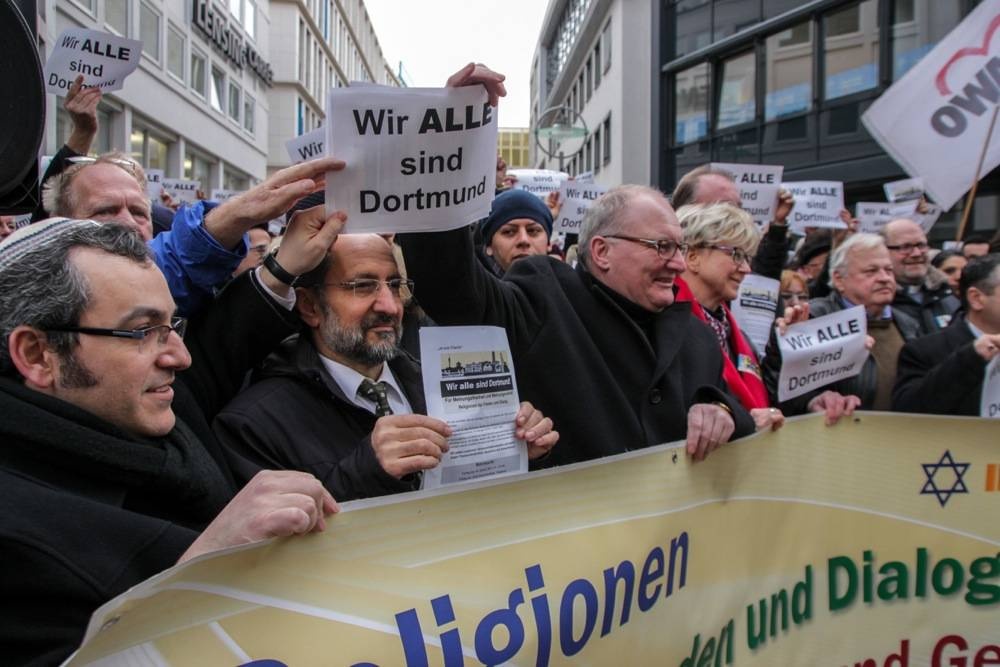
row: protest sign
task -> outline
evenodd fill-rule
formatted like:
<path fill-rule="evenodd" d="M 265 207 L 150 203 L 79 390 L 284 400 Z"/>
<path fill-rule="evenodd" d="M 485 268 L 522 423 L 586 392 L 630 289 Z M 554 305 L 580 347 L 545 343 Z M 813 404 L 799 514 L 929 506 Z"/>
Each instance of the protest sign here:
<path fill-rule="evenodd" d="M 918 201 L 908 201 L 895 204 L 880 202 L 860 202 L 856 204 L 856 217 L 858 221 L 858 232 L 877 233 L 890 221 L 899 218 L 905 218 L 916 221 Z"/>
<path fill-rule="evenodd" d="M 996 356 L 985 366 L 983 387 L 981 397 L 981 409 L 980 416 L 993 419 L 1000 419 L 1000 356 Z"/>
<path fill-rule="evenodd" d="M 515 440 L 515 420 L 520 404 L 506 331 L 498 327 L 470 326 L 442 327 L 421 327 L 419 332 L 424 390 L 428 415 L 448 423 L 453 432 L 448 440 L 449 448 L 436 467 L 423 472 L 422 488 L 429 489 L 463 482 L 526 472 L 529 467 L 525 442 Z"/>
<path fill-rule="evenodd" d="M 69 28 L 59 36 L 45 66 L 44 73 L 46 92 L 64 96 L 78 75 L 84 75 L 83 83 L 84 87 L 97 87 L 109 92 L 122 89 L 125 78 L 137 68 L 140 61 L 142 42 L 123 38 L 109 33 L 80 28 Z"/>
<path fill-rule="evenodd" d="M 929 233 L 934 224 L 938 221 L 943 211 L 941 207 L 935 204 L 925 202 L 924 207 L 925 209 L 923 213 L 918 211 L 914 213 L 914 218 L 917 223 L 921 225 L 922 229 L 925 234 Z"/>
<path fill-rule="evenodd" d="M 794 207 L 788 219 L 789 228 L 793 231 L 803 235 L 806 227 L 845 229 L 847 224 L 840 218 L 840 212 L 844 208 L 843 183 L 832 181 L 783 182 L 782 187 L 794 196 Z"/>
<path fill-rule="evenodd" d="M 765 350 L 776 314 L 776 309 L 779 297 L 780 284 L 778 280 L 755 274 L 749 274 L 742 281 L 737 296 L 730 304 L 730 309 L 743 334 L 751 340 L 759 354 Z"/>
<path fill-rule="evenodd" d="M 213 189 L 211 192 L 210 200 L 220 202 L 226 201 L 243 193 L 246 191 L 241 190 Z"/>
<path fill-rule="evenodd" d="M 559 190 L 563 181 L 568 180 L 569 176 L 565 172 L 540 169 L 514 169 L 507 172 L 507 176 L 514 176 L 516 180 L 513 185 L 513 189 L 528 191 L 544 199 L 548 193 Z"/>
<path fill-rule="evenodd" d="M 440 231 L 464 226 L 488 214 L 495 190 L 497 125 L 495 108 L 490 106 L 483 86 L 436 89 L 398 89 L 377 85 L 331 90 L 327 99 L 326 152 L 346 161 L 347 167 L 326 180 L 326 203 L 328 214 L 338 209 L 346 211 L 353 232 Z"/>
<path fill-rule="evenodd" d="M 904 179 L 885 183 L 883 186 L 887 201 L 893 203 L 912 200 L 919 200 L 924 194 L 924 185 L 923 178 L 916 178 Z"/>
<path fill-rule="evenodd" d="M 843 379 L 858 375 L 861 371 L 868 354 L 865 343 L 867 332 L 867 321 L 864 306 L 857 306 L 788 326 L 786 334 L 777 336 L 782 359 L 777 398 L 782 402 Z"/>
<path fill-rule="evenodd" d="M 17 230 L 27 226 L 31 223 L 32 214 L 22 214 L 15 217 L 13 224 L 14 229 Z"/>
<path fill-rule="evenodd" d="M 292 164 L 295 164 L 325 156 L 324 150 L 326 137 L 326 128 L 321 127 L 285 142 L 286 149 Z"/>
<path fill-rule="evenodd" d="M 560 231 L 566 233 L 579 234 L 583 218 L 589 207 L 607 191 L 605 187 L 594 184 L 587 184 L 572 180 L 562 181 L 559 190 L 561 207 L 558 215 L 554 222 L 553 231 Z"/>
<path fill-rule="evenodd" d="M 147 186 L 147 196 L 153 201 L 158 202 L 163 189 L 163 182 L 165 175 L 164 170 L 158 169 L 149 169 L 145 171 Z"/>
<path fill-rule="evenodd" d="M 586 171 L 578 174 L 572 179 L 579 184 L 590 184 L 594 182 L 594 171 Z"/>
<path fill-rule="evenodd" d="M 726 171 L 732 174 L 739 189 L 743 209 L 751 215 L 759 227 L 763 227 L 767 225 L 773 220 L 783 172 L 783 166 L 725 163 L 711 163 L 712 168 Z"/>
<path fill-rule="evenodd" d="M 870 106 L 862 117 L 865 127 L 887 152 L 910 176 L 923 178 L 927 193 L 946 211 L 973 185 L 977 174 L 977 160 L 987 139 L 1000 88 L 994 58 L 1000 55 L 1000 40 L 992 39 L 1000 18 L 1000 0 L 989 0 L 981 3 L 956 27 Z M 994 135 L 986 153 L 981 174 L 986 175 L 1000 163 L 1000 140 Z"/>
<path fill-rule="evenodd" d="M 192 203 L 198 201 L 198 192 L 201 186 L 200 181 L 196 180 L 164 178 L 162 183 L 164 191 L 173 198 L 183 202 Z"/>
<path fill-rule="evenodd" d="M 343 504 L 322 533 L 265 542 L 194 560 L 143 583 L 95 612 L 83 647 L 68 664 L 245 665 L 254 659 L 272 665 L 460 665 L 464 664 L 713 665 L 785 665 L 856 665 L 866 660 L 877 665 L 948 664 L 944 658 L 970 657 L 997 641 L 1000 522 L 996 522 L 996 421 L 858 412 L 828 428 L 820 415 L 790 419 L 783 428 L 728 445 L 694 464 L 679 443 L 504 480 Z M 885 659 L 902 651 L 913 657 L 913 662 Z"/>

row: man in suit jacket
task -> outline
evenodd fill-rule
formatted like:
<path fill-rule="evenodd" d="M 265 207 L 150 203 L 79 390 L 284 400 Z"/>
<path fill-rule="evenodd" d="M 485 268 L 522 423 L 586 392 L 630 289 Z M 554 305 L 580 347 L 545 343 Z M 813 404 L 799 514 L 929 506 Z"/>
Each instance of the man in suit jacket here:
<path fill-rule="evenodd" d="M 979 416 L 986 365 L 1000 352 L 1000 253 L 973 259 L 963 270 L 960 287 L 964 316 L 956 318 L 945 330 L 908 342 L 902 349 L 898 363 L 898 374 L 893 397 L 893 409 L 897 411 L 952 415 Z"/>

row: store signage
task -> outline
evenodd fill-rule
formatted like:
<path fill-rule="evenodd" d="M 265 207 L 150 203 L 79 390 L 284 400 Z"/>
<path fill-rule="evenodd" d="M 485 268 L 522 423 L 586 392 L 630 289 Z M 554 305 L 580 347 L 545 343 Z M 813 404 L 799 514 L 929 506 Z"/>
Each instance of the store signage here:
<path fill-rule="evenodd" d="M 211 0 L 193 0 L 192 24 L 200 30 L 230 60 L 241 69 L 248 67 L 270 87 L 273 77 L 273 71 L 270 63 L 266 62 L 261 54 L 244 42 L 242 34 L 230 27 L 225 8 L 212 6 Z"/>

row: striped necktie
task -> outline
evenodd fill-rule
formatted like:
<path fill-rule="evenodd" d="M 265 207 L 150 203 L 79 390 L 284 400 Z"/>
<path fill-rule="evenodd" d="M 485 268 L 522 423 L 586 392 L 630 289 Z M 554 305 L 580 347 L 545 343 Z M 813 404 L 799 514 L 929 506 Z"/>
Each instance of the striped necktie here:
<path fill-rule="evenodd" d="M 380 417 L 387 415 L 394 414 L 387 400 L 387 383 L 381 381 L 376 383 L 366 378 L 365 378 L 360 385 L 358 389 L 358 394 L 363 397 L 375 403 L 376 407 L 375 416 Z"/>

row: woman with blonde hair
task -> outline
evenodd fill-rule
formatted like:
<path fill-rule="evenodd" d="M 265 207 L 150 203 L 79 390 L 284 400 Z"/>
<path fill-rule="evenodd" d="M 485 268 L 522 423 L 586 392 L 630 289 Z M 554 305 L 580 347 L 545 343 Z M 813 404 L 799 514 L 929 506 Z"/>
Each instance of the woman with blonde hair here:
<path fill-rule="evenodd" d="M 694 316 L 708 324 L 716 334 L 724 359 L 723 376 L 729 390 L 752 415 L 758 430 L 779 428 L 785 422 L 782 413 L 770 405 L 757 357 L 750 343 L 741 331 L 727 305 L 736 297 L 741 283 L 751 271 L 751 262 L 760 240 L 760 233 L 749 214 L 733 205 L 721 203 L 704 206 L 683 206 L 677 212 L 687 249 L 685 257 L 687 268 L 678 282 L 677 302 L 689 302 Z"/>

